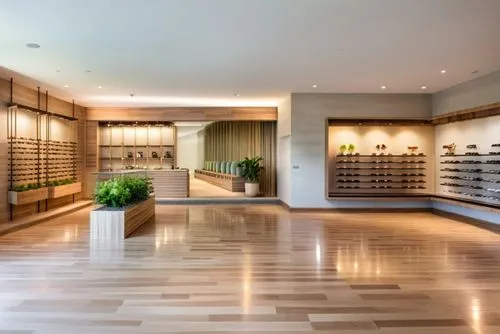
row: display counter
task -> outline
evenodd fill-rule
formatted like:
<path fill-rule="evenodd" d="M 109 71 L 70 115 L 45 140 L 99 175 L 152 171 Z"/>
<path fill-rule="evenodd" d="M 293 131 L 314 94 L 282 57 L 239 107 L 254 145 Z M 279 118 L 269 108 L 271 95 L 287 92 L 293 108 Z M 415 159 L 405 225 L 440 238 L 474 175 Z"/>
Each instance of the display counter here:
<path fill-rule="evenodd" d="M 182 198 L 189 197 L 189 169 L 164 169 L 162 170 L 147 170 L 147 176 L 152 178 L 152 181 L 156 198 Z"/>
<path fill-rule="evenodd" d="M 95 173 L 97 182 L 120 176 L 143 176 L 151 178 L 156 198 L 182 198 L 189 197 L 189 169 L 168 169 L 150 170 L 140 169 L 138 170 L 129 170 L 105 172 L 101 172 Z"/>

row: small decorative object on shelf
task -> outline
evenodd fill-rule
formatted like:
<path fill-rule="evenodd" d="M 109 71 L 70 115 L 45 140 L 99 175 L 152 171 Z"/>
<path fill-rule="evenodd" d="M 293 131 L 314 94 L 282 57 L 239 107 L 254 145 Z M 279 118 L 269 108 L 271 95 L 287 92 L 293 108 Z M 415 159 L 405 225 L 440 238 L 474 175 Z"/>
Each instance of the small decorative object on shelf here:
<path fill-rule="evenodd" d="M 443 149 L 445 149 L 448 151 L 444 154 L 447 155 L 454 155 L 456 150 L 456 144 L 454 143 L 450 143 L 452 144 L 444 145 L 443 144 Z"/>
<path fill-rule="evenodd" d="M 133 152 L 128 152 L 127 154 L 127 158 L 128 158 L 132 159 L 133 157 Z"/>
<path fill-rule="evenodd" d="M 385 151 L 387 148 L 388 147 L 384 144 L 377 144 L 375 147 L 379 155 L 385 155 Z"/>
<path fill-rule="evenodd" d="M 347 146 L 347 150 L 349 155 L 353 155 L 355 151 L 356 148 L 354 144 L 350 144 Z"/>
<path fill-rule="evenodd" d="M 407 147 L 408 149 L 410 154 L 412 155 L 416 155 L 418 148 L 418 146 L 409 146 Z"/>
<path fill-rule="evenodd" d="M 155 151 L 152 152 L 152 157 L 153 159 L 157 159 L 158 157 L 158 153 Z"/>
<path fill-rule="evenodd" d="M 173 158 L 172 154 L 168 151 L 166 151 L 164 155 L 164 158 L 169 159 Z"/>
<path fill-rule="evenodd" d="M 347 149 L 347 146 L 344 144 L 342 144 L 339 148 L 339 153 L 340 155 L 344 155 Z"/>
<path fill-rule="evenodd" d="M 469 144 L 471 145 L 467 145 L 466 148 L 470 150 L 471 149 L 478 149 L 477 145 L 475 144 Z"/>

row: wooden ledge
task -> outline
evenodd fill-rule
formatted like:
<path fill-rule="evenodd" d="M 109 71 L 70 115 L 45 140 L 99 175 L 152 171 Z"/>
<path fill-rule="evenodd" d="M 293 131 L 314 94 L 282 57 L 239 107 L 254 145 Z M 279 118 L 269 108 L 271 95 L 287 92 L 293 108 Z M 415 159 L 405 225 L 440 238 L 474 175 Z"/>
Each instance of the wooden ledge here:
<path fill-rule="evenodd" d="M 92 201 L 88 200 L 81 200 L 73 204 L 67 205 L 63 207 L 47 211 L 42 213 L 36 214 L 23 218 L 9 222 L 1 223 L 0 226 L 0 236 L 26 228 L 49 220 L 54 219 L 92 205 Z"/>

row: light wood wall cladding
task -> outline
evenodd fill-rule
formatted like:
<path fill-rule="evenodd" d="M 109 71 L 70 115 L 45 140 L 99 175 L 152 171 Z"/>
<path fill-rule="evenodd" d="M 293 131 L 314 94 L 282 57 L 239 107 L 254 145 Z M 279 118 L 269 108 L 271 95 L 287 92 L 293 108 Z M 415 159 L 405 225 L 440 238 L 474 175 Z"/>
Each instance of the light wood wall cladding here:
<path fill-rule="evenodd" d="M 260 165 L 263 167 L 260 188 L 261 193 L 265 196 L 276 196 L 276 136 L 277 124 L 273 121 L 222 121 L 209 124 L 205 129 L 205 148 L 204 153 L 205 157 L 205 161 L 238 161 L 248 157 L 261 156 L 263 160 Z"/>
<path fill-rule="evenodd" d="M 0 222 L 6 222 L 9 218 L 9 207 L 7 195 L 7 190 L 9 186 L 8 177 L 9 163 L 8 156 L 7 126 L 7 104 L 11 101 L 10 91 L 10 81 L 2 79 L 0 79 L 0 123 L 2 126 L 0 128 L 0 187 L 6 191 L 0 192 Z M 85 159 L 85 130 L 86 108 L 78 105 L 73 106 L 72 102 L 68 102 L 52 97 L 49 92 L 48 103 L 49 112 L 65 116 L 79 118 L 74 122 L 72 134 L 76 145 L 76 177 L 77 181 L 83 181 L 83 174 Z M 73 195 L 57 198 L 13 207 L 13 216 L 14 220 L 21 217 L 50 209 L 55 208 L 69 204 L 73 202 Z M 30 88 L 13 83 L 13 102 L 33 108 L 38 108 L 38 94 L 36 87 Z M 45 92 L 40 93 L 40 102 L 41 110 L 45 110 L 47 98 Z M 79 193 L 74 196 L 75 201 L 80 199 L 83 194 Z M 36 129 L 29 129 L 36 135 Z M 54 122 L 63 121 L 54 118 Z"/>
<path fill-rule="evenodd" d="M 110 121 L 199 121 L 248 120 L 277 121 L 277 108 L 273 107 L 166 107 L 164 108 L 89 108 L 87 114 L 87 120 Z"/>

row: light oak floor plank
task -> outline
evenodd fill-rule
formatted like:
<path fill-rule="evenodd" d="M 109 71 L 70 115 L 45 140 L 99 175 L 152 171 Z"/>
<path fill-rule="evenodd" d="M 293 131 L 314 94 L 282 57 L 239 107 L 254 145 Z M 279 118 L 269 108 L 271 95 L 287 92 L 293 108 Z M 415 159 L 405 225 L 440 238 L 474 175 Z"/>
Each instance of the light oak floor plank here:
<path fill-rule="evenodd" d="M 428 213 L 322 213 L 289 212 L 278 206 L 266 205 L 230 205 L 156 206 L 156 220 L 144 226 L 120 245 L 89 240 L 89 208 L 0 237 L 0 333 L 87 333 L 113 334 L 118 333 L 267 333 L 274 332 L 301 333 L 404 334 L 437 333 L 500 333 L 500 235 Z"/>

